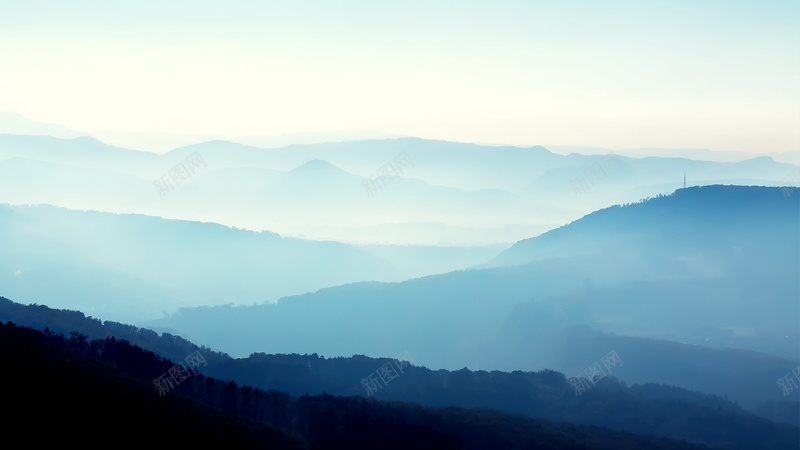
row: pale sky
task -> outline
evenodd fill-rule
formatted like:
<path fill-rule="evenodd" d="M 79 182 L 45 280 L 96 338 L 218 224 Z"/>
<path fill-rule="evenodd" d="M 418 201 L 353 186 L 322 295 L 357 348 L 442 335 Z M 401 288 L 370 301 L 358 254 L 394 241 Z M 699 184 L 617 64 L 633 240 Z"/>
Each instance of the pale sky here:
<path fill-rule="evenodd" d="M 614 148 L 659 147 L 766 152 L 800 150 L 800 2 L 796 1 L 485 1 L 294 1 L 290 2 L 162 1 L 0 1 L 0 111 L 15 111 L 37 121 L 55 123 L 83 131 L 167 132 L 231 137 L 359 129 L 454 141 L 520 145 L 555 144 Z"/>

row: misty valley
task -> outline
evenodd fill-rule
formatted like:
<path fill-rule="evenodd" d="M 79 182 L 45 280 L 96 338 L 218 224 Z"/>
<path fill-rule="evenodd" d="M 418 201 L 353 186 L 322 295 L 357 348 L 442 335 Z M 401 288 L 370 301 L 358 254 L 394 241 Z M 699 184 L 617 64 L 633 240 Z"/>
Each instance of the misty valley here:
<path fill-rule="evenodd" d="M 107 448 L 111 443 L 141 448 L 356 450 L 799 450 L 800 444 L 800 10 L 798 0 L 544 1 L 187 1 L 0 0 L 0 397 L 3 448 Z"/>
<path fill-rule="evenodd" d="M 4 202 L 0 207 L 3 345 L 8 378 L 29 370 L 41 393 L 103 409 L 110 395 L 131 422 L 147 421 L 191 430 L 194 439 L 283 448 L 366 448 L 391 439 L 403 448 L 426 445 L 438 448 L 793 448 L 798 438 L 800 355 L 800 188 L 766 181 L 794 167 L 768 158 L 731 163 L 550 153 L 546 148 L 493 148 L 403 139 L 259 149 L 219 141 L 157 155 L 110 147 L 88 138 L 74 140 L 3 134 L 0 149 Z M 301 220 L 319 240 L 215 223 L 233 209 L 251 222 L 279 227 Z M 577 176 L 593 181 L 601 195 L 576 191 L 569 181 Z M 687 186 L 662 174 L 686 172 L 703 178 L 703 184 Z M 66 183 L 87 169 L 108 184 Z M 355 176 L 383 160 L 390 163 L 371 178 Z M 564 224 L 537 234 L 533 222 Z M 393 214 L 416 219 L 402 226 L 390 223 Z M 448 159 L 457 152 L 460 171 L 448 171 Z M 196 411 L 179 420 L 169 410 Z M 386 242 L 369 242 L 372 232 L 385 235 Z M 243 189 L 223 198 L 224 185 Z M 167 186 L 148 180 L 160 171 Z M 396 155 L 403 157 L 406 173 L 400 175 Z M 608 197 L 626 200 L 598 208 Z M 79 425 L 59 423 L 68 435 Z M 33 375 L 39 369 L 51 374 L 44 381 Z M 473 246 L 464 243 L 477 234 L 484 236 Z M 168 200 L 180 206 L 166 214 Z M 508 244 L 510 235 L 527 236 Z"/>

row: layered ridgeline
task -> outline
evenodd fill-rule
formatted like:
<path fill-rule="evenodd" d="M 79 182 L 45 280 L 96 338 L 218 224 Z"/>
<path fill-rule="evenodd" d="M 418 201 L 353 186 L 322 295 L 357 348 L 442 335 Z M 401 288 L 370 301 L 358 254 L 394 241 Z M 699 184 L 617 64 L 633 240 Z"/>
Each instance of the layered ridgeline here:
<path fill-rule="evenodd" d="M 254 352 L 283 353 L 318 353 L 330 356 L 389 355 L 406 348 L 421 363 L 432 367 L 516 370 L 539 370 L 548 368 L 576 374 L 612 349 L 637 355 L 636 369 L 618 374 L 622 380 L 662 382 L 729 396 L 749 403 L 770 397 L 781 398 L 774 381 L 797 363 L 800 265 L 797 228 L 800 223 L 799 190 L 761 187 L 711 186 L 681 190 L 672 195 L 602 211 L 551 232 L 562 237 L 544 252 L 544 258 L 520 265 L 461 271 L 390 284 L 370 282 L 323 289 L 315 293 L 281 299 L 277 304 L 243 307 L 187 308 L 170 317 L 151 323 L 241 357 Z M 709 359 L 707 349 L 730 347 L 759 352 L 749 357 L 731 350 Z M 775 357 L 763 373 L 748 366 L 755 361 L 768 359 Z M 637 338 L 630 339 L 589 332 L 586 328 Z M 603 338 L 608 345 L 588 345 Z M 653 339 L 673 341 L 673 345 L 660 344 Z M 706 368 L 707 360 L 719 362 Z"/>
<path fill-rule="evenodd" d="M 189 135 L 178 133 L 117 132 L 113 131 L 97 132 L 86 132 L 69 129 L 59 125 L 34 121 L 14 112 L 0 112 L 0 134 L 49 136 L 64 139 L 73 139 L 81 137 L 92 137 L 115 146 L 159 153 L 182 147 L 225 138 L 205 135 Z M 343 131 L 285 133 L 280 135 L 266 135 L 244 136 L 226 139 L 231 142 L 259 148 L 269 149 L 285 147 L 292 145 L 343 142 L 400 138 L 405 136 L 395 134 L 369 130 L 349 130 Z M 766 155 L 778 161 L 793 164 L 800 164 L 800 151 L 753 153 L 734 151 L 715 151 L 699 148 L 634 148 L 623 150 L 615 150 L 617 154 L 637 158 L 652 157 L 682 158 L 695 160 L 725 162 L 736 162 Z M 599 147 L 579 146 L 547 145 L 548 149 L 560 154 L 607 154 L 616 153 L 613 149 Z"/>
<path fill-rule="evenodd" d="M 401 365 L 395 359 L 359 357 L 326 359 L 315 355 L 253 355 L 244 359 L 233 359 L 174 336 L 84 317 L 82 313 L 55 310 L 40 306 L 23 306 L 0 298 L 0 321 L 10 320 L 44 330 L 44 334 L 0 322 L 0 350 L 4 361 L 16 368 L 5 375 L 25 380 L 4 403 L 17 411 L 16 419 L 23 421 L 34 415 L 36 400 L 61 399 L 91 403 L 103 416 L 76 416 L 50 424 L 68 435 L 76 434 L 82 419 L 97 423 L 110 433 L 137 427 L 175 426 L 197 438 L 252 440 L 254 432 L 260 439 L 289 446 L 286 436 L 307 441 L 314 448 L 325 448 L 321 442 L 360 442 L 363 447 L 390 439 L 410 445 L 409 439 L 434 440 L 436 448 L 450 448 L 444 443 L 461 441 L 456 448 L 566 448 L 659 448 L 691 448 L 681 444 L 635 434 L 685 440 L 715 448 L 740 449 L 772 449 L 795 448 L 798 435 L 798 417 L 766 403 L 760 407 L 773 418 L 793 425 L 783 425 L 754 416 L 726 399 L 670 387 L 650 384 L 627 387 L 611 377 L 601 379 L 578 395 L 562 374 L 548 370 L 533 372 L 432 371 L 407 360 Z M 181 363 L 193 354 L 190 368 L 196 372 L 159 396 L 152 380 L 167 372 L 175 363 L 164 361 L 149 351 Z M 365 392 L 361 381 L 388 364 L 402 369 L 398 376 L 374 392 Z M 187 395 L 241 416 L 227 417 L 186 400 Z M 524 414 L 527 418 L 484 409 L 429 408 L 413 405 L 476 407 Z M 282 438 L 273 429 L 256 427 L 248 418 L 285 429 Z M 387 403 L 331 395 L 368 396 L 405 403 Z M 136 439 L 153 439 L 148 434 L 138 434 Z"/>
<path fill-rule="evenodd" d="M 628 202 L 673 191 L 682 185 L 684 172 L 688 173 L 689 185 L 708 184 L 776 185 L 787 181 L 795 167 L 764 156 L 734 163 L 705 162 L 679 158 L 633 158 L 609 155 L 557 155 L 544 148 L 492 147 L 410 138 L 300 145 L 267 150 L 226 141 L 214 141 L 179 148 L 161 155 L 113 147 L 91 138 L 61 139 L 44 136 L 0 135 L 0 203 L 51 204 L 70 208 L 145 214 L 180 219 L 208 221 L 255 230 L 269 230 L 288 236 L 366 243 L 398 243 L 470 245 L 513 242 L 548 230 L 615 203 Z"/>
<path fill-rule="evenodd" d="M 520 442 L 527 446 L 544 442 L 544 448 L 632 448 L 687 449 L 696 447 L 686 443 L 593 430 L 589 439 L 579 427 L 516 418 L 500 413 L 480 413 L 461 410 L 434 410 L 403 404 L 389 404 L 327 396 L 293 398 L 283 392 L 254 389 L 248 385 L 240 386 L 233 380 L 218 380 L 195 372 L 188 376 L 180 374 L 171 388 L 156 395 L 151 380 L 172 369 L 173 364 L 128 343 L 114 339 L 88 341 L 76 331 L 70 338 L 21 327 L 9 322 L 0 326 L 0 358 L 15 367 L 14 373 L 3 371 L 0 380 L 16 386 L 4 399 L 3 406 L 12 412 L 4 422 L 10 439 L 32 422 L 42 425 L 50 432 L 24 438 L 41 446 L 56 445 L 65 439 L 80 443 L 95 439 L 106 441 L 125 435 L 128 445 L 195 445 L 250 449 L 373 448 L 387 444 L 392 448 L 505 448 Z M 82 404 L 81 412 L 59 416 L 41 413 L 41 403 Z M 87 424 L 91 424 L 92 434 L 87 434 Z M 777 438 L 778 446 L 786 438 Z"/>
<path fill-rule="evenodd" d="M 781 268 L 780 263 L 788 262 L 797 255 L 797 229 L 800 203 L 795 188 L 776 189 L 760 187 L 730 186 L 704 186 L 677 190 L 674 194 L 626 206 L 615 206 L 592 213 L 575 222 L 532 238 L 519 241 L 483 267 L 503 267 L 556 258 L 579 260 L 599 256 L 619 259 L 628 270 L 633 267 L 624 257 L 647 257 L 652 263 L 640 260 L 635 264 L 645 263 L 648 276 L 671 272 L 680 264 L 692 276 L 705 276 L 730 273 L 734 270 L 757 270 L 778 275 L 790 274 L 793 267 Z"/>
<path fill-rule="evenodd" d="M 174 220 L 138 215 L 69 210 L 45 205 L 21 206 L 0 205 L 0 294 L 27 302 L 79 309 L 98 317 L 129 322 L 162 317 L 164 312 L 174 312 L 178 307 L 273 302 L 282 296 L 304 293 L 325 287 L 366 280 L 398 281 L 427 274 L 445 272 L 483 261 L 501 251 L 496 247 L 455 248 L 414 246 L 408 247 L 371 245 L 362 247 L 334 242 L 322 242 L 282 237 L 274 233 L 242 230 L 216 224 Z"/>

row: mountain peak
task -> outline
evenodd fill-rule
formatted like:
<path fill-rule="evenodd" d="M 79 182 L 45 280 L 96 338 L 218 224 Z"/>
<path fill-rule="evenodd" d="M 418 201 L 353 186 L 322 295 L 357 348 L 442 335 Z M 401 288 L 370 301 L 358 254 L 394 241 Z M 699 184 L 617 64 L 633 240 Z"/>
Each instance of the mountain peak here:
<path fill-rule="evenodd" d="M 320 176 L 335 176 L 350 175 L 349 173 L 326 161 L 321 159 L 312 159 L 290 170 L 286 175 L 293 176 L 304 176 L 308 175 L 317 177 Z"/>
<path fill-rule="evenodd" d="M 314 171 L 327 170 L 338 169 L 337 167 L 330 163 L 324 160 L 320 159 L 313 159 L 299 166 L 291 171 Z"/>

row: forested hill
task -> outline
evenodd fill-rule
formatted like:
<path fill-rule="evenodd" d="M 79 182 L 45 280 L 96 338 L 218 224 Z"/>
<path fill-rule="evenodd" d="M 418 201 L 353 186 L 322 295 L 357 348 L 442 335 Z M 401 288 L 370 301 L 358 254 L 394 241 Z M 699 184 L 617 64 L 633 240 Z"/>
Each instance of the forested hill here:
<path fill-rule="evenodd" d="M 601 429 L 529 419 L 486 410 L 465 410 L 457 408 L 426 408 L 411 404 L 385 402 L 327 395 L 293 397 L 279 391 L 266 391 L 194 373 L 166 392 L 156 393 L 150 381 L 175 367 L 172 363 L 127 342 L 110 338 L 88 342 L 83 334 L 73 333 L 68 337 L 17 326 L 10 322 L 0 325 L 0 358 L 13 369 L 0 372 L 0 381 L 9 388 L 2 403 L 7 412 L 3 420 L 4 438 L 35 447 L 57 445 L 65 439 L 83 440 L 91 427 L 97 448 L 122 436 L 127 444 L 148 446 L 183 445 L 221 446 L 225 448 L 316 449 L 428 448 L 451 449 L 522 448 L 561 449 L 647 449 L 676 450 L 709 448 L 704 446 Z M 81 405 L 81 409 L 63 414 L 43 414 L 43 405 Z M 32 422 L 48 432 L 21 436 L 20 431 L 29 429 Z M 780 436 L 767 441 L 775 448 L 787 448 Z"/>
<path fill-rule="evenodd" d="M 552 336 L 566 327 L 586 325 L 594 329 L 623 336 L 664 340 L 718 349 L 733 348 L 749 350 L 795 361 L 800 351 L 798 327 L 800 288 L 800 189 L 729 186 L 712 186 L 682 190 L 671 196 L 604 210 L 558 230 L 546 245 L 533 245 L 532 257 L 543 258 L 526 264 L 453 272 L 394 283 L 365 282 L 322 289 L 317 292 L 282 298 L 277 303 L 242 307 L 184 308 L 172 316 L 146 323 L 150 327 L 178 330 L 183 336 L 202 336 L 203 342 L 241 358 L 255 352 L 278 353 L 318 353 L 330 356 L 390 355 L 404 348 L 426 365 L 454 370 L 465 366 L 487 370 L 577 370 L 555 356 L 537 350 L 553 347 Z M 691 376 L 697 381 L 711 385 L 725 365 Z M 536 322 L 518 320 L 520 311 L 535 311 L 524 316 Z M 768 376 L 759 385 L 773 384 L 775 375 Z M 662 362 L 682 366 L 680 359 Z M 534 335 L 530 331 L 544 327 L 545 332 Z"/>
<path fill-rule="evenodd" d="M 377 399 L 410 402 L 433 406 L 479 407 L 524 414 L 529 417 L 588 426 L 601 426 L 616 430 L 706 443 L 710 446 L 735 449 L 783 448 L 781 442 L 796 442 L 800 432 L 797 426 L 784 426 L 753 416 L 726 399 L 666 386 L 648 385 L 627 387 L 614 379 L 602 379 L 588 391 L 578 395 L 561 373 L 547 370 L 539 372 L 500 372 L 431 370 L 412 365 L 400 376 L 373 393 Z M 288 391 L 285 395 L 322 394 L 367 396 L 361 382 L 392 360 L 355 356 L 348 358 L 326 358 L 316 355 L 277 355 L 255 354 L 243 359 L 233 359 L 224 354 L 216 353 L 178 337 L 111 322 L 103 323 L 77 312 L 60 311 L 40 306 L 24 306 L 0 298 L 0 321 L 12 320 L 56 333 L 74 334 L 74 339 L 96 349 L 101 348 L 115 335 L 117 341 L 127 339 L 141 347 L 179 361 L 198 350 L 209 364 L 201 370 L 206 375 L 266 390 Z M 99 344 L 87 344 L 91 338 L 100 338 Z M 771 447 L 758 447 L 763 442 L 769 443 Z M 735 445 L 726 444 L 734 437 Z M 91 336 L 82 340 L 80 334 Z M 346 403 L 356 400 L 340 400 Z"/>
<path fill-rule="evenodd" d="M 619 252 L 650 256 L 654 260 L 685 257 L 689 255 L 708 254 L 712 257 L 748 258 L 751 266 L 781 273 L 798 265 L 798 227 L 800 223 L 800 188 L 792 187 L 727 186 L 715 185 L 678 189 L 672 195 L 660 196 L 633 204 L 614 206 L 597 211 L 571 223 L 533 238 L 519 241 L 485 266 L 501 266 L 516 265 L 544 259 L 569 257 L 574 258 Z"/>

